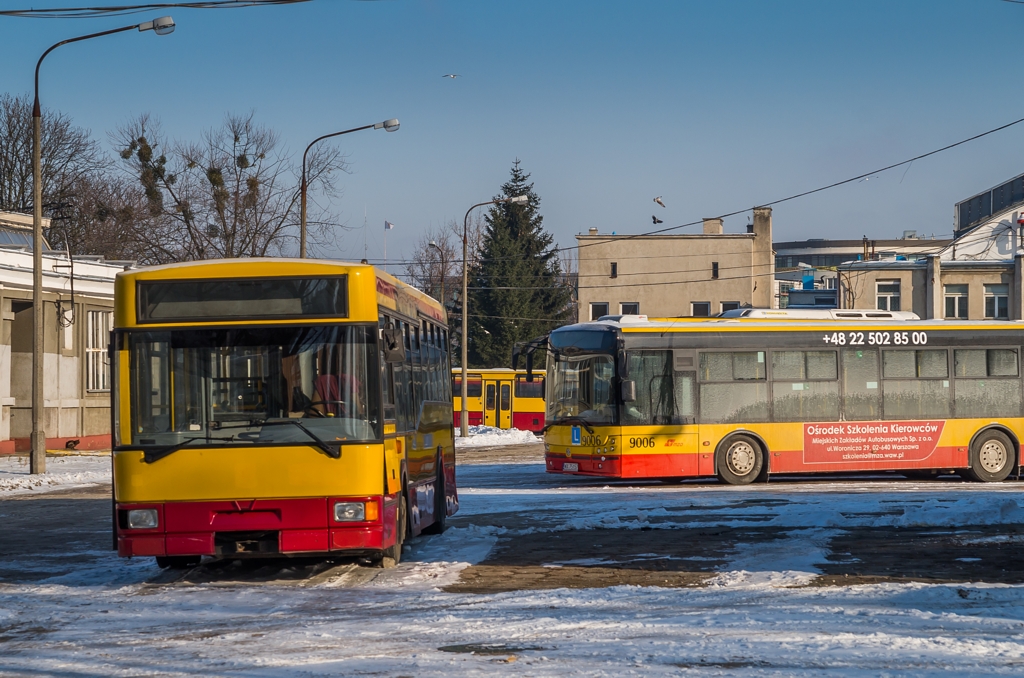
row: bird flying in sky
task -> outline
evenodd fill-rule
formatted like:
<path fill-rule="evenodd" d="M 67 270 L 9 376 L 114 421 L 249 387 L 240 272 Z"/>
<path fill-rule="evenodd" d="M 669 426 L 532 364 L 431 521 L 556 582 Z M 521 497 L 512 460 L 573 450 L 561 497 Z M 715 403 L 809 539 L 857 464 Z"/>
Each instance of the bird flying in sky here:
<path fill-rule="evenodd" d="M 663 220 L 660 219 L 653 215 L 652 216 L 652 220 L 655 225 L 663 223 Z"/>
<path fill-rule="evenodd" d="M 449 78 L 454 79 L 458 77 L 462 77 L 458 74 L 446 74 L 441 77 L 445 78 Z"/>
<path fill-rule="evenodd" d="M 653 198 L 653 201 L 663 207 L 663 208 L 666 207 L 663 201 L 661 196 L 660 196 Z"/>

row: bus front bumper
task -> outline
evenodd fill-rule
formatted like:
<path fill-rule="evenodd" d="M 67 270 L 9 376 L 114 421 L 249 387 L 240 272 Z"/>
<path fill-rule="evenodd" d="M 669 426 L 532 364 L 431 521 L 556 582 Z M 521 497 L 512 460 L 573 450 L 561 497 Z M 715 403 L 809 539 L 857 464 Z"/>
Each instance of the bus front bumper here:
<path fill-rule="evenodd" d="M 621 476 L 621 457 L 605 455 L 601 456 L 595 455 L 567 457 L 563 454 L 547 453 L 546 458 L 546 472 L 551 473 L 560 473 L 580 475 L 608 476 L 615 477 Z"/>
<path fill-rule="evenodd" d="M 394 544 L 398 502 L 395 496 L 283 499 L 117 504 L 117 541 L 119 556 L 195 556 L 242 557 L 347 552 L 354 555 L 377 552 Z M 362 505 L 362 520 L 337 520 L 336 504 L 357 508 Z M 143 523 L 155 519 L 156 526 L 135 527 L 130 519 L 141 518 Z"/>

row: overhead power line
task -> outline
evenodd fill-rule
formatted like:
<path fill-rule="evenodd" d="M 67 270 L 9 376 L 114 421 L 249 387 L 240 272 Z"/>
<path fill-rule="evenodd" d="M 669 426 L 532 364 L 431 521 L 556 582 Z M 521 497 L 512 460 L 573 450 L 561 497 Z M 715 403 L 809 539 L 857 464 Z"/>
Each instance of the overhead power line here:
<path fill-rule="evenodd" d="M 1006 129 L 1024 122 L 1024 117 L 961 140 L 899 162 L 822 186 L 771 201 L 719 215 L 717 218 L 722 219 L 747 212 L 757 207 L 769 207 L 851 183 L 943 152 Z M 627 236 L 618 237 L 613 240 L 607 240 L 600 242 L 587 243 L 565 248 L 557 248 L 553 251 L 566 251 L 634 238 L 659 234 L 678 229 L 703 223 L 703 219 L 679 225 Z"/>
<path fill-rule="evenodd" d="M 309 2 L 313 0 L 203 0 L 190 2 L 168 2 L 131 5 L 116 5 L 92 7 L 78 7 L 62 8 L 58 7 L 9 10 L 0 10 L 0 16 L 28 18 L 96 18 L 127 15 L 161 9 L 220 9 L 293 4 Z"/>

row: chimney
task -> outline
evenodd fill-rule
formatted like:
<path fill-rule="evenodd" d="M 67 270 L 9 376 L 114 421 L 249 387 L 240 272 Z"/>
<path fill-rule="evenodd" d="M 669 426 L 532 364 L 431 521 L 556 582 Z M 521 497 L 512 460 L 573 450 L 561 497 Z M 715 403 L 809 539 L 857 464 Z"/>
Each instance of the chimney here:
<path fill-rule="evenodd" d="M 706 235 L 719 235 L 723 234 L 723 220 L 720 218 L 703 218 L 703 233 Z"/>
<path fill-rule="evenodd" d="M 590 227 L 589 230 L 589 234 L 592 235 L 597 235 L 598 233 L 598 228 L 594 227 Z"/>
<path fill-rule="evenodd" d="M 774 300 L 773 294 L 774 272 L 774 254 L 772 244 L 772 209 L 768 207 L 755 207 L 753 211 L 753 222 L 748 231 L 754 235 L 751 260 L 753 289 L 751 303 L 756 308 L 771 308 Z"/>

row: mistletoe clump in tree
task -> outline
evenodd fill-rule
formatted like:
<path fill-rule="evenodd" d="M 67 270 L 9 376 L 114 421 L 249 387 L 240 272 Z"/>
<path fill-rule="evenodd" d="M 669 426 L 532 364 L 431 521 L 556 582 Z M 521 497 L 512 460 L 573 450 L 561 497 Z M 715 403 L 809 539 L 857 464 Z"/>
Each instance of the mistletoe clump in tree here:
<path fill-rule="evenodd" d="M 510 179 L 502 185 L 499 199 L 525 195 L 529 201 L 521 204 L 500 203 L 492 206 L 487 215 L 484 237 L 478 259 L 471 271 L 469 298 L 469 365 L 479 367 L 501 367 L 510 365 L 513 344 L 536 337 L 569 320 L 571 311 L 571 291 L 565 283 L 552 236 L 542 229 L 543 218 L 539 213 L 540 200 L 517 159 L 512 167 Z"/>

